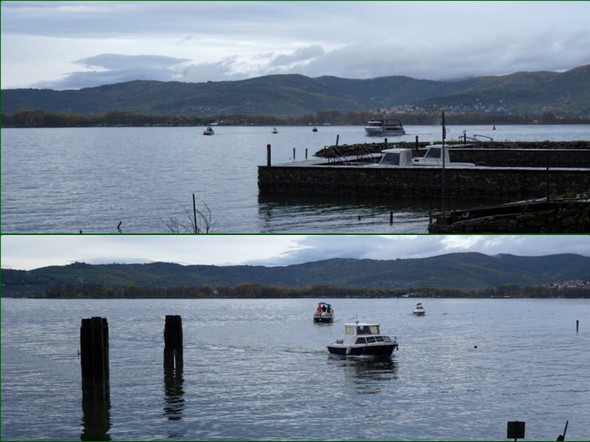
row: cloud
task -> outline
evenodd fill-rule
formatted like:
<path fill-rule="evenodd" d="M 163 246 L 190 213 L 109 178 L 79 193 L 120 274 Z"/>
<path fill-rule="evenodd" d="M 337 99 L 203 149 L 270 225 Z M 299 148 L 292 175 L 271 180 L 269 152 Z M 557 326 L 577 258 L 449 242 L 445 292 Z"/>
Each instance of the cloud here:
<path fill-rule="evenodd" d="M 299 48 L 289 53 L 276 56 L 269 64 L 269 68 L 278 68 L 286 70 L 291 67 L 303 64 L 306 64 L 324 55 L 325 53 L 324 49 L 318 45 L 310 46 Z"/>
<path fill-rule="evenodd" d="M 478 252 L 490 255 L 505 254 L 524 256 L 535 256 L 566 253 L 574 253 L 590 257 L 590 235 L 462 235 L 206 235 L 66 235 L 3 235 L 1 239 L 2 267 L 27 270 L 52 265 L 66 265 L 74 262 L 99 263 L 120 263 L 173 262 L 185 265 L 195 264 L 210 265 L 249 265 L 282 266 L 335 258 L 391 260 L 397 259 L 420 258 L 450 253 Z"/>
<path fill-rule="evenodd" d="M 175 80 L 196 82 L 234 80 L 278 73 L 297 73 L 314 77 L 329 75 L 347 78 L 370 78 L 393 75 L 404 75 L 422 79 L 441 80 L 539 70 L 562 71 L 587 64 L 590 59 L 590 30 L 587 25 L 590 2 L 333 2 L 325 1 L 303 2 L 272 1 L 258 2 L 182 2 L 174 1 L 134 2 L 16 2 L 2 2 L 2 87 L 52 87 L 59 89 L 84 87 L 138 79 L 167 81 Z M 79 71 L 70 70 L 74 59 L 84 66 Z"/>
<path fill-rule="evenodd" d="M 75 63 L 85 66 L 86 70 L 68 74 L 65 78 L 56 81 L 38 83 L 37 87 L 60 89 L 76 89 L 100 85 L 139 80 L 173 81 L 178 79 L 186 68 L 188 59 L 177 58 L 157 55 L 132 55 L 110 54 L 101 54 L 75 61 Z"/>
<path fill-rule="evenodd" d="M 230 81 L 248 78 L 247 73 L 235 73 L 235 69 L 238 62 L 238 56 L 230 56 L 232 57 L 227 57 L 217 62 L 211 63 L 194 64 L 185 68 L 178 80 L 178 81 L 193 82 L 222 81 Z"/>

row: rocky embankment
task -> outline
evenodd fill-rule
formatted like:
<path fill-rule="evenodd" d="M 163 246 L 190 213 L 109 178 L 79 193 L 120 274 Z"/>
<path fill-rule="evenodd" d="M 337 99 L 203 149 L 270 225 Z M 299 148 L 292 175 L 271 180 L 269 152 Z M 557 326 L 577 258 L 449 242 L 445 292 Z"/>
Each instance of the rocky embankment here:
<path fill-rule="evenodd" d="M 590 141 L 490 141 L 471 143 L 466 144 L 462 142 L 453 141 L 446 144 L 451 149 L 458 148 L 499 149 L 532 149 L 579 150 L 590 149 Z M 432 143 L 426 142 L 387 142 L 374 142 L 372 143 L 362 143 L 347 145 L 331 146 L 327 146 L 321 149 L 314 154 L 316 157 L 329 158 L 336 156 L 343 156 L 362 155 L 368 153 L 378 153 L 387 148 L 408 148 L 416 150 L 425 148 Z"/>

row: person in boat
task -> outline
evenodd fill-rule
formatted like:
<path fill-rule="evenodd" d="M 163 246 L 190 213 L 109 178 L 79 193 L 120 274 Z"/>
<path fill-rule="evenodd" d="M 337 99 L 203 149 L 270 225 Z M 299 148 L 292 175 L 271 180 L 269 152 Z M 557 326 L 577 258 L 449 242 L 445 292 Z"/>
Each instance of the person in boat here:
<path fill-rule="evenodd" d="M 320 305 L 319 304 L 316 310 L 317 313 L 321 313 L 322 311 L 322 306 Z"/>

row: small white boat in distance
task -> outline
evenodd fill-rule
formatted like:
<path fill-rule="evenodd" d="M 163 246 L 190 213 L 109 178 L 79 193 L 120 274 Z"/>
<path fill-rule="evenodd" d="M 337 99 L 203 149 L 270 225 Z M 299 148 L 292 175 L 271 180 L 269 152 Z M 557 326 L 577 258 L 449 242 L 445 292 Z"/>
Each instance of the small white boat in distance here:
<path fill-rule="evenodd" d="M 366 135 L 371 136 L 380 136 L 389 135 L 398 136 L 405 135 L 405 131 L 402 124 L 400 120 L 375 119 L 371 119 L 367 124 L 365 128 Z"/>
<path fill-rule="evenodd" d="M 207 128 L 203 131 L 203 135 L 214 135 L 214 131 L 212 127 L 211 126 L 207 126 Z"/>
<path fill-rule="evenodd" d="M 279 131 L 275 128 L 277 127 L 273 128 L 272 132 L 273 134 L 277 134 L 278 132 Z"/>
<path fill-rule="evenodd" d="M 425 310 L 421 303 L 417 303 L 417 304 L 413 311 L 413 314 L 417 316 L 424 316 L 425 314 Z"/>
<path fill-rule="evenodd" d="M 358 322 L 345 324 L 345 335 L 343 339 L 338 340 L 327 346 L 328 351 L 332 354 L 348 356 L 371 356 L 388 357 L 392 355 L 393 351 L 398 349 L 398 345 L 395 337 L 393 339 L 389 336 L 380 334 L 380 325 L 372 323 L 360 323 Z"/>
<path fill-rule="evenodd" d="M 329 323 L 333 322 L 334 318 L 334 310 L 332 306 L 328 303 L 324 302 L 319 302 L 317 306 L 316 310 L 313 315 L 313 319 L 315 323 Z"/>

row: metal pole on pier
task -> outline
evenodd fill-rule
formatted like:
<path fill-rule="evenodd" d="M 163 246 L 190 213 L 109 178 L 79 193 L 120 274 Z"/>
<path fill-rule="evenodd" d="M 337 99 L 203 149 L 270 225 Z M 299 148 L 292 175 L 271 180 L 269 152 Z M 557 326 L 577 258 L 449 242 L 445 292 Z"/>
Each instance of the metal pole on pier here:
<path fill-rule="evenodd" d="M 446 217 L 446 211 L 445 188 L 445 143 L 446 135 L 445 116 L 443 110 L 442 115 L 442 171 L 442 197 L 443 213 L 443 217 Z"/>
<path fill-rule="evenodd" d="M 197 234 L 198 232 L 197 221 L 196 210 L 196 206 L 195 195 L 193 192 L 192 196 L 193 208 L 193 217 L 194 229 L 194 233 Z"/>

